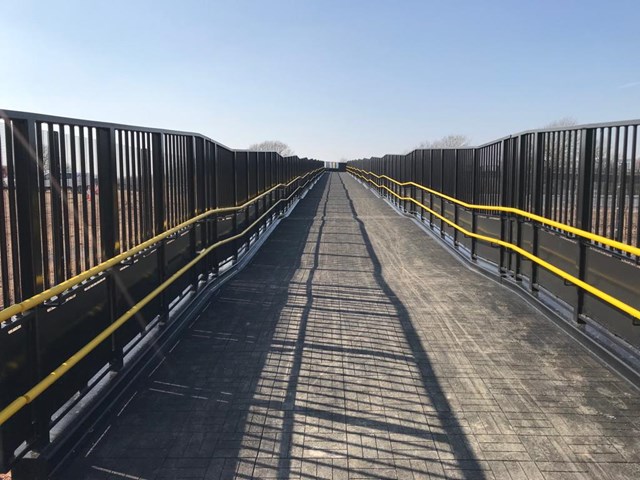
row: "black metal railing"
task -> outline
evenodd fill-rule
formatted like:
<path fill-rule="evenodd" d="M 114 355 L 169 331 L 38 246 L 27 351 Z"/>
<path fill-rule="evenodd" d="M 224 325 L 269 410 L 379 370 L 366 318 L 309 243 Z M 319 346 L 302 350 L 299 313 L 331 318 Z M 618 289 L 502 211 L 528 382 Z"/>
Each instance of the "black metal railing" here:
<path fill-rule="evenodd" d="M 0 426 L 0 471 L 5 471 L 29 448 L 47 446 L 52 428 L 93 387 L 111 372 L 120 370 L 135 347 L 152 328 L 166 329 L 174 315 L 174 307 L 234 263 L 323 170 L 323 162 L 297 157 L 284 158 L 275 153 L 233 150 L 199 134 L 127 126 L 11 111 L 0 111 L 0 162 L 3 170 L 0 197 L 0 409 L 4 416 Z M 89 348 L 92 341 L 122 320 L 104 340 Z M 66 362 L 74 367 L 57 371 L 54 379 L 49 373 Z M 33 394 L 24 395 L 40 384 L 45 386 Z"/>
<path fill-rule="evenodd" d="M 638 318 L 627 313 L 640 310 L 640 286 L 640 171 L 639 120 L 624 122 L 588 125 L 525 132 L 474 148 L 416 150 L 406 155 L 389 155 L 349 162 L 351 172 L 377 186 L 377 190 L 407 212 L 411 212 L 436 230 L 457 249 L 475 261 L 483 260 L 495 265 L 503 277 L 510 278 L 537 296 L 547 296 L 567 315 L 580 322 L 594 320 L 636 347 L 640 347 L 640 330 Z M 578 279 L 631 307 L 624 311 L 508 247 L 510 244 L 522 249 Z M 469 232 L 500 240 L 502 244 L 480 241 L 472 235 L 465 235 L 445 219 Z M 544 217 L 536 220 L 517 211 Z M 562 225 L 576 228 L 579 232 L 567 231 Z M 500 212 L 488 207 L 508 207 Z"/>

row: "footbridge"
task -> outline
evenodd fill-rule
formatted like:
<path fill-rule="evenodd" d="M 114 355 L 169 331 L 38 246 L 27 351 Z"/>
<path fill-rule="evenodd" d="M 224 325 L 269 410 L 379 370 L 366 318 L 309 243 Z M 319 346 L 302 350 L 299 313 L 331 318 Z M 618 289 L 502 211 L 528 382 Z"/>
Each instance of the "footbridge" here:
<path fill-rule="evenodd" d="M 0 121 L 0 159 L 3 169 L 0 215 L 0 470 L 13 480 L 74 479 L 378 478 L 389 479 L 640 479 L 640 355 L 640 170 L 637 121 L 522 132 L 475 148 L 417 150 L 407 154 L 355 160 L 344 166 L 269 152 L 233 150 L 202 135 L 7 111 Z"/>

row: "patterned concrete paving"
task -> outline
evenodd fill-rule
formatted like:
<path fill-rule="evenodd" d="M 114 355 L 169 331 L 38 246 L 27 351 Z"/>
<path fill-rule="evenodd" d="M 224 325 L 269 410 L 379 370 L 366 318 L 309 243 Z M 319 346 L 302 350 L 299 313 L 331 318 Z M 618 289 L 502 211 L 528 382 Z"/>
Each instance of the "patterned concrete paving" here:
<path fill-rule="evenodd" d="M 618 377 L 515 294 L 462 266 L 410 220 L 399 215 L 346 174 L 327 174 L 269 239 L 252 263 L 221 291 L 157 369 L 132 389 L 117 416 L 93 435 L 58 479 L 378 478 L 489 479 L 640 479 L 640 403 L 637 390 Z"/>

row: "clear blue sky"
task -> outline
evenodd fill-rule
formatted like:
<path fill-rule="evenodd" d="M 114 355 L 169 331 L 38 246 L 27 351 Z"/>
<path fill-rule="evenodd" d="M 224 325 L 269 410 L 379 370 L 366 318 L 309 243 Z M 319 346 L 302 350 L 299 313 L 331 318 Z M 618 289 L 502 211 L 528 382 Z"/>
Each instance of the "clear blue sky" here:
<path fill-rule="evenodd" d="M 406 152 L 422 141 L 453 133 L 465 133 L 477 144 L 570 115 L 582 123 L 640 118 L 640 1 L 518 1 L 286 0 L 164 1 L 2 1 L 0 8 L 0 108 L 21 110 L 147 126 L 197 131 L 238 149 L 269 138 L 285 141 L 300 155 L 329 160 Z"/>

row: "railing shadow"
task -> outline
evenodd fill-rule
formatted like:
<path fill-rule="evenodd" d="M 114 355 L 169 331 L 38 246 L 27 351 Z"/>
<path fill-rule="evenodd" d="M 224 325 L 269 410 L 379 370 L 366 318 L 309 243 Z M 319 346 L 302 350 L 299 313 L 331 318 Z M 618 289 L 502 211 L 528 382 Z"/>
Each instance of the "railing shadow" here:
<path fill-rule="evenodd" d="M 453 412 L 406 308 L 384 278 L 382 266 L 349 192 L 338 173 L 324 176 L 290 216 L 283 221 L 255 259 L 222 290 L 167 357 L 130 399 L 97 442 L 80 455 L 74 465 L 57 478 L 100 478 L 120 474 L 144 478 L 178 478 L 190 474 L 197 478 L 343 478 L 354 475 L 381 478 L 407 478 L 413 475 L 445 478 L 454 471 L 461 478 L 484 478 L 482 467 L 470 447 L 463 428 Z"/>
<path fill-rule="evenodd" d="M 247 433 L 258 427 L 261 433 L 251 478 L 330 478 L 334 475 L 370 475 L 380 479 L 429 474 L 433 478 L 444 478 L 454 469 L 459 478 L 483 479 L 485 475 L 467 440 L 462 426 L 453 413 L 406 308 L 385 280 L 380 263 L 365 227 L 341 178 L 335 174 L 328 183 L 315 225 L 310 229 L 303 257 L 296 268 L 305 272 L 302 282 L 290 281 L 288 301 L 279 315 L 281 319 L 295 315 L 295 330 L 281 339 L 276 334 L 271 340 L 272 358 L 265 363 L 261 379 L 275 381 L 267 396 L 258 387 L 251 403 L 260 413 L 259 422 L 249 421 L 245 428 Z M 338 275 L 370 276 L 374 279 L 370 291 L 348 281 L 335 285 L 319 282 L 320 277 L 326 278 Z M 336 246 L 326 247 L 325 241 L 330 237 L 347 238 L 366 254 L 335 254 Z M 227 470 L 229 476 L 238 475 L 246 461 L 243 457 L 251 453 L 241 446 L 238 462 Z M 282 365 L 284 359 L 288 369 L 288 378 L 267 373 Z M 410 393 L 417 372 L 421 392 Z M 395 336 L 397 350 L 389 349 L 388 339 Z M 270 428 L 259 428 L 263 420 Z"/>

